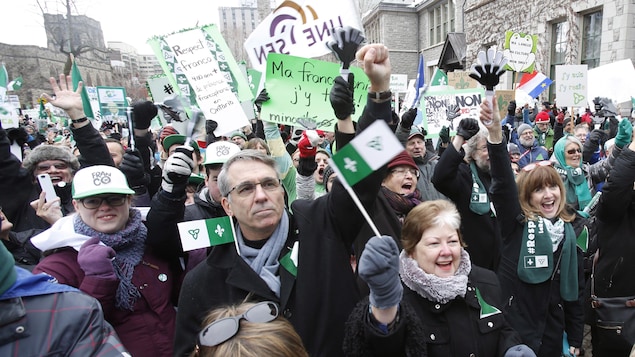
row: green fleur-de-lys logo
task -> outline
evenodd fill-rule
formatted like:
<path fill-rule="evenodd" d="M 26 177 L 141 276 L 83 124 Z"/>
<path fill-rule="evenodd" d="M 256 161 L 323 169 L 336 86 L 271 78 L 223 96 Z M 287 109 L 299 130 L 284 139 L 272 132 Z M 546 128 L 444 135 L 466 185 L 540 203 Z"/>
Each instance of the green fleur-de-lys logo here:
<path fill-rule="evenodd" d="M 195 241 L 197 239 L 200 232 L 200 229 L 196 228 L 198 229 L 192 229 L 188 230 L 188 232 Z"/>
<path fill-rule="evenodd" d="M 0 106 L 0 115 L 8 115 L 10 114 L 9 111 L 8 111 L 3 107 Z"/>

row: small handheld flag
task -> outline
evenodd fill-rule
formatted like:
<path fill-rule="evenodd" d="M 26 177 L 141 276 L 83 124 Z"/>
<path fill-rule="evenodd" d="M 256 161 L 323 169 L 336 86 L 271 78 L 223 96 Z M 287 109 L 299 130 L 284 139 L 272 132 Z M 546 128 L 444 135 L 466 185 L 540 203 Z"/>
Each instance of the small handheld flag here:
<path fill-rule="evenodd" d="M 183 251 L 187 251 L 234 242 L 235 240 L 235 234 L 231 217 L 225 216 L 223 217 L 183 222 L 177 224 L 178 229 L 182 245 Z"/>
<path fill-rule="evenodd" d="M 404 149 L 402 145 L 394 135 L 386 123 L 382 120 L 377 120 L 361 133 L 347 145 L 342 148 L 329 160 L 329 164 L 337 174 L 346 189 L 377 236 L 381 236 L 379 232 L 351 187 L 388 162 Z"/>
<path fill-rule="evenodd" d="M 85 85 L 82 89 L 81 94 L 82 101 L 84 113 L 88 118 L 95 118 L 90 102 L 87 91 Z M 70 58 L 72 59 L 72 65 L 71 74 L 73 85 L 73 90 L 77 90 L 79 82 L 83 82 L 80 71 L 74 58 Z"/>

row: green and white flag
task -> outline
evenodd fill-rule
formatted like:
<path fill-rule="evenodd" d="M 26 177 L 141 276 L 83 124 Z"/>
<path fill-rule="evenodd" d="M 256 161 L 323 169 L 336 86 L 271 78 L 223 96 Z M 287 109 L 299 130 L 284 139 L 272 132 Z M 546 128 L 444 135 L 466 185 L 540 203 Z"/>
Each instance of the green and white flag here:
<path fill-rule="evenodd" d="M 352 186 L 379 168 L 392 159 L 399 153 L 405 149 L 394 134 L 383 120 L 377 120 L 347 145 L 342 148 L 339 148 L 337 153 L 333 156 L 332 161 L 336 167 L 334 168 L 341 173 L 340 178 L 344 179 L 349 186 Z"/>
<path fill-rule="evenodd" d="M 230 243 L 235 240 L 233 228 L 233 223 L 230 216 L 201 220 L 182 222 L 177 224 L 178 229 L 181 240 L 183 251 L 187 251 Z"/>
<path fill-rule="evenodd" d="M 20 89 L 22 87 L 23 81 L 23 80 L 21 76 L 16 79 L 10 82 L 9 83 L 7 86 L 7 90 L 11 91 L 15 91 Z"/>
<path fill-rule="evenodd" d="M 441 69 L 437 68 L 434 73 L 432 79 L 430 83 L 430 86 L 447 86 L 448 84 L 448 78 L 445 72 Z"/>
<path fill-rule="evenodd" d="M 503 313 L 497 308 L 487 303 L 483 298 L 478 288 L 475 289 L 475 290 L 478 301 L 481 307 L 480 312 L 480 319 L 485 318 L 493 315 Z"/>
<path fill-rule="evenodd" d="M 83 105 L 84 114 L 89 118 L 93 119 L 95 118 L 87 91 L 85 82 L 81 92 L 82 103 Z M 72 63 L 71 74 L 73 86 L 73 90 L 77 90 L 79 82 L 83 82 L 80 71 L 74 58 L 72 58 Z"/>

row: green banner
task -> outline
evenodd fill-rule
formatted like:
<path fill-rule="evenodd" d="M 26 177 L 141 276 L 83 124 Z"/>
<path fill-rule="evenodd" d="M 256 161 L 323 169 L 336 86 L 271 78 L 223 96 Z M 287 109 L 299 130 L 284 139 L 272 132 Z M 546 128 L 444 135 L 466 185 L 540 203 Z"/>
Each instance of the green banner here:
<path fill-rule="evenodd" d="M 329 95 L 334 79 L 339 75 L 340 65 L 336 63 L 274 53 L 268 53 L 265 86 L 271 99 L 262 105 L 261 120 L 295 126 L 297 121 L 314 123 L 316 128 L 332 132 L 337 119 L 330 104 Z M 354 75 L 354 90 L 355 112 L 352 116 L 353 120 L 357 120 L 366 104 L 369 81 L 366 75 L 360 68 L 351 67 L 351 71 Z"/>

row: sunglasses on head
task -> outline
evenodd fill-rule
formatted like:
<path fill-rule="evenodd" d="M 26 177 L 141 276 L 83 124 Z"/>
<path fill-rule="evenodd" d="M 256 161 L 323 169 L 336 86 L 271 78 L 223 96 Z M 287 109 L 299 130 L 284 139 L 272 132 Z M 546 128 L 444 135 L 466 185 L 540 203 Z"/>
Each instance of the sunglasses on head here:
<path fill-rule="evenodd" d="M 238 333 L 240 326 L 240 320 L 244 319 L 249 322 L 256 323 L 267 323 L 277 319 L 279 312 L 278 305 L 270 301 L 265 301 L 257 304 L 251 307 L 242 314 L 237 316 L 228 317 L 217 320 L 206 326 L 198 335 L 198 345 L 201 346 L 211 347 L 219 345 L 229 340 Z"/>
<path fill-rule="evenodd" d="M 552 166 L 553 162 L 549 160 L 545 160 L 543 161 L 539 161 L 531 163 L 527 165 L 522 168 L 523 171 L 528 172 L 534 169 L 539 166 Z"/>
<path fill-rule="evenodd" d="M 567 154 L 572 155 L 576 153 L 580 153 L 582 152 L 581 149 L 571 149 L 566 151 Z"/>

